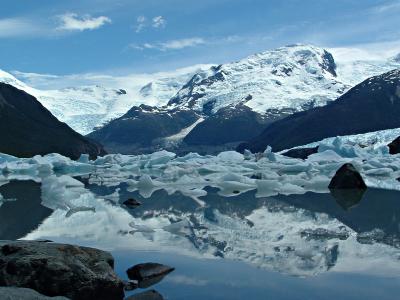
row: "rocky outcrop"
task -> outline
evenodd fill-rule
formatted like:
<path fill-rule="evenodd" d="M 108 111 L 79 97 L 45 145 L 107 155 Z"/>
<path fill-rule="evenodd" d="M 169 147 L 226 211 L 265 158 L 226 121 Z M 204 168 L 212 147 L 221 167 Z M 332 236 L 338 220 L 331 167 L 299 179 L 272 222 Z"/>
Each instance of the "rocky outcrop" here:
<path fill-rule="evenodd" d="M 96 249 L 63 244 L 28 241 L 0 241 L 0 286 L 17 287 L 29 288 L 47 296 L 65 296 L 73 300 L 89 300 L 93 299 L 100 300 L 112 300 L 124 299 L 123 282 L 115 274 L 113 268 L 114 262 L 113 257 L 109 253 Z"/>
<path fill-rule="evenodd" d="M 89 154 L 91 158 L 95 158 L 100 155 L 104 155 L 105 151 L 99 144 L 86 138 L 74 131 L 67 125 L 61 122 L 55 117 L 32 96 L 25 92 L 7 84 L 0 83 L 0 152 L 20 157 L 31 157 L 35 155 L 43 155 L 51 153 L 58 153 L 73 159 L 79 158 L 81 154 Z"/>
<path fill-rule="evenodd" d="M 338 170 L 332 179 L 329 185 L 329 189 L 350 189 L 363 190 L 368 189 L 361 175 L 352 164 L 346 163 Z"/>
<path fill-rule="evenodd" d="M 0 287 L 0 299 L 5 300 L 68 300 L 68 298 L 64 297 L 48 297 L 41 294 L 31 289 L 24 288 L 8 287 Z"/>
<path fill-rule="evenodd" d="M 131 108 L 126 114 L 119 118 L 112 121 L 103 127 L 89 134 L 88 137 L 97 141 L 105 146 L 107 151 L 111 153 L 134 154 L 139 154 L 158 151 L 162 148 L 163 144 L 161 140 L 169 136 L 177 134 L 183 129 L 191 125 L 197 121 L 200 117 L 195 111 L 177 109 L 169 110 L 143 105 Z"/>
<path fill-rule="evenodd" d="M 389 144 L 388 145 L 389 149 L 389 153 L 393 155 L 395 154 L 399 154 L 400 152 L 400 137 L 397 138 Z"/>

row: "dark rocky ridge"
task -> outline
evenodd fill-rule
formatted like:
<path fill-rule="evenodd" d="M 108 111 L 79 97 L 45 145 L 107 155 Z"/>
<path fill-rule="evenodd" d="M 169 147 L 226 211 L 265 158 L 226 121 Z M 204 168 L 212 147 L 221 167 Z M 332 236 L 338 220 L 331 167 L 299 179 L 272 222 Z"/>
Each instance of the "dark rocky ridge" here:
<path fill-rule="evenodd" d="M 273 121 L 273 118 L 270 119 L 252 110 L 243 104 L 236 105 L 232 105 L 221 109 L 216 113 L 207 118 L 206 120 L 196 126 L 184 139 L 185 144 L 190 146 L 199 145 L 220 145 L 230 143 L 237 143 L 245 141 L 250 136 L 254 137 L 261 133 L 266 126 Z"/>
<path fill-rule="evenodd" d="M 188 127 L 201 117 L 196 113 L 192 111 L 179 109 L 169 110 L 143 105 L 138 107 L 134 107 L 121 117 L 112 121 L 100 129 L 87 136 L 104 144 L 108 152 L 117 152 L 125 154 L 139 154 L 145 152 L 153 152 L 160 148 L 159 141 L 161 138 L 173 135 L 179 133 L 182 129 Z"/>
<path fill-rule="evenodd" d="M 300 112 L 278 121 L 267 127 L 262 134 L 237 148 L 238 151 L 244 151 L 245 148 L 255 152 L 263 151 L 268 145 L 272 147 L 274 151 L 279 151 L 321 140 L 329 137 L 364 133 L 400 127 L 400 70 L 394 70 L 382 75 L 370 78 L 353 88 L 348 92 L 334 101 L 325 106 L 312 109 L 308 111 Z"/>
<path fill-rule="evenodd" d="M 7 84 L 0 83 L 0 152 L 5 153 L 19 157 L 31 157 L 35 155 L 43 155 L 51 153 L 58 153 L 73 159 L 79 158 L 81 154 L 88 154 L 92 158 L 105 154 L 105 152 L 99 144 L 86 138 L 72 130 L 69 126 L 61 122 L 55 117 L 32 96 L 27 93 Z"/>

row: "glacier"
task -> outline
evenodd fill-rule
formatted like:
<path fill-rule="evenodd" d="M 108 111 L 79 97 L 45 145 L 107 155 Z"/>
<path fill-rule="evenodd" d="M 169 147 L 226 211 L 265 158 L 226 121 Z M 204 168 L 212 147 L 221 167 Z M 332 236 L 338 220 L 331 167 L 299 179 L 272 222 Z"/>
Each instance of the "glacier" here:
<path fill-rule="evenodd" d="M 133 106 L 143 104 L 155 106 L 161 106 L 166 104 L 169 100 L 191 76 L 200 70 L 207 69 L 211 65 L 195 65 L 190 67 L 184 68 L 169 72 L 162 72 L 151 74 L 136 74 L 123 76 L 91 75 L 82 76 L 80 80 L 74 80 L 75 86 L 68 86 L 57 89 L 41 89 L 32 87 L 17 78 L 13 75 L 4 71 L 0 70 L 0 81 L 11 85 L 28 93 L 37 98 L 39 102 L 61 121 L 66 123 L 74 130 L 84 135 L 92 132 L 95 128 L 123 115 Z M 15 72 L 16 75 L 24 78 L 24 74 L 19 72 Z M 33 75 L 25 74 L 26 78 L 28 79 Z M 87 85 L 79 84 L 79 82 L 87 82 Z M 68 82 L 67 78 L 64 79 Z"/>

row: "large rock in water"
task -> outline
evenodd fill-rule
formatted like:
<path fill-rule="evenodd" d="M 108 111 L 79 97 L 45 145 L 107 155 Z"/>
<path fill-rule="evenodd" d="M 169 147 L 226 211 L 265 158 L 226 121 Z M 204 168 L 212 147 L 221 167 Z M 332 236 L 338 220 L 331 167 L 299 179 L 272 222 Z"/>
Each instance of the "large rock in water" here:
<path fill-rule="evenodd" d="M 388 145 L 389 149 L 389 153 L 393 155 L 395 154 L 399 154 L 400 152 L 400 137 L 397 138 L 389 144 Z"/>
<path fill-rule="evenodd" d="M 118 300 L 124 298 L 123 283 L 115 274 L 113 268 L 114 261 L 112 256 L 108 253 L 97 249 L 62 244 L 27 241 L 0 241 L 0 286 L 4 286 L 23 287 L 33 289 L 46 296 L 65 296 L 74 300 L 89 300 L 93 299 L 100 300 Z"/>
<path fill-rule="evenodd" d="M 68 300 L 68 298 L 64 297 L 48 297 L 41 294 L 31 289 L 24 288 L 8 287 L 0 287 L 0 299 L 5 300 Z"/>
<path fill-rule="evenodd" d="M 362 177 L 352 164 L 346 163 L 338 170 L 332 179 L 329 185 L 329 189 L 333 190 L 334 189 L 359 189 L 363 190 L 368 189 Z"/>
<path fill-rule="evenodd" d="M 86 138 L 72 130 L 69 126 L 61 122 L 55 117 L 32 96 L 27 93 L 7 84 L 0 83 L 0 152 L 9 154 L 20 157 L 31 157 L 35 155 L 44 155 L 50 153 L 58 153 L 76 160 L 82 154 L 89 154 L 91 158 L 106 154 L 101 145 Z"/>
<path fill-rule="evenodd" d="M 263 152 L 267 146 L 271 146 L 274 151 L 279 151 L 319 141 L 325 138 L 339 136 L 358 134 L 400 127 L 400 69 L 391 71 L 382 75 L 371 78 L 356 86 L 339 98 L 325 106 L 316 108 L 303 112 L 296 113 L 284 119 L 277 121 L 270 125 L 257 137 L 244 144 L 240 145 L 237 150 L 242 152 L 247 149 L 253 152 Z"/>

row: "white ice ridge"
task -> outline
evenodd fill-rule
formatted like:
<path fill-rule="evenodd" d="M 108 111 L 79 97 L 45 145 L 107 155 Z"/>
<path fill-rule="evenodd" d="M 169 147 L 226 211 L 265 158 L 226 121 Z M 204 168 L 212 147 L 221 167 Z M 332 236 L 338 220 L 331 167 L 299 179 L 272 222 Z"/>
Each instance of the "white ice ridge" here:
<path fill-rule="evenodd" d="M 328 192 L 328 185 L 335 172 L 345 163 L 352 163 L 361 173 L 369 187 L 396 190 L 400 190 L 400 184 L 396 179 L 400 177 L 400 155 L 390 155 L 387 145 L 360 145 L 350 141 L 348 137 L 323 140 L 320 144 L 319 153 L 312 155 L 305 161 L 286 157 L 272 152 L 269 147 L 262 155 L 255 155 L 248 152 L 243 155 L 233 151 L 223 152 L 216 156 L 203 156 L 193 153 L 178 158 L 174 153 L 163 151 L 147 155 L 134 156 L 115 154 L 105 156 L 93 161 L 89 161 L 87 156 L 83 155 L 79 161 L 74 161 L 57 154 L 53 154 L 45 156 L 37 156 L 27 159 L 20 159 L 4 154 L 0 156 L 0 181 L 25 178 L 42 181 L 53 175 L 66 175 L 70 176 L 87 175 L 89 182 L 93 184 L 109 186 L 117 186 L 121 183 L 127 183 L 131 191 L 138 191 L 145 197 L 150 197 L 154 191 L 164 190 L 171 194 L 178 191 L 197 200 L 207 194 L 206 187 L 214 187 L 218 189 L 220 194 L 226 196 L 235 196 L 248 191 L 256 191 L 258 197 L 272 196 L 279 194 L 303 194 L 307 192 Z"/>

